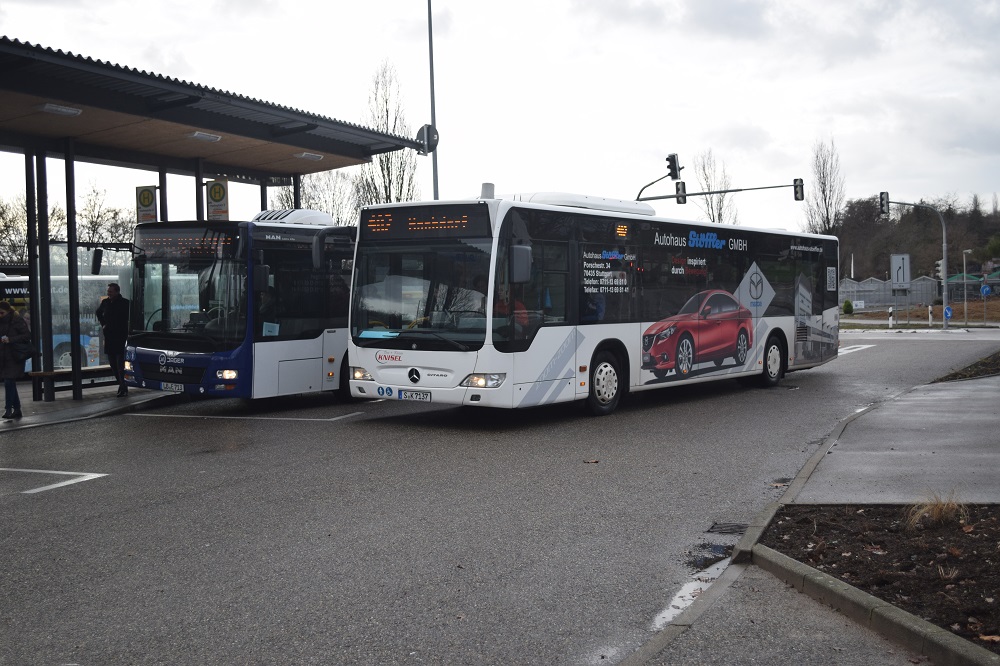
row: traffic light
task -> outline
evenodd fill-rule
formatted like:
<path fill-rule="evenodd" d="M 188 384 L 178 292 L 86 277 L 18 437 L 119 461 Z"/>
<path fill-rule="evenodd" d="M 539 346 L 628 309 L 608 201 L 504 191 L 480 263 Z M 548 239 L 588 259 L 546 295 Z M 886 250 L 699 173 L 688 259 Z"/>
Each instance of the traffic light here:
<path fill-rule="evenodd" d="M 666 159 L 668 166 L 668 174 L 671 179 L 675 180 L 679 180 L 679 172 L 682 167 L 679 167 L 677 154 L 669 154 Z"/>
<path fill-rule="evenodd" d="M 934 275 L 936 279 L 943 279 L 942 270 L 942 266 L 943 260 L 937 260 L 935 263 L 935 271 Z"/>
<path fill-rule="evenodd" d="M 418 149 L 418 154 L 423 155 L 427 155 L 435 150 L 439 140 L 437 129 L 430 125 L 424 125 L 419 130 L 414 140 L 422 144 L 422 149 Z"/>
<path fill-rule="evenodd" d="M 682 181 L 676 181 L 676 200 L 678 204 L 686 204 L 686 184 Z"/>
<path fill-rule="evenodd" d="M 794 201 L 804 201 L 804 186 L 803 179 L 799 178 L 794 178 L 793 183 Z"/>
<path fill-rule="evenodd" d="M 890 211 L 889 206 L 890 202 L 889 199 L 889 192 L 880 192 L 879 199 L 880 197 L 880 214 L 889 214 Z"/>

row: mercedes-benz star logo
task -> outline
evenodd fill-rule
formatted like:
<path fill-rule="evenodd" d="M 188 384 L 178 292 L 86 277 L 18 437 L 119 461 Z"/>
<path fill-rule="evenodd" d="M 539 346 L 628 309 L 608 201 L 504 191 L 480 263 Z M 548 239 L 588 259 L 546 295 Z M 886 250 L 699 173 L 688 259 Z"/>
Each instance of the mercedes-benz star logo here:
<path fill-rule="evenodd" d="M 415 368 L 411 368 L 408 372 L 408 377 L 411 383 L 417 384 L 420 380 L 420 375 L 419 371 Z"/>
<path fill-rule="evenodd" d="M 764 283 L 762 275 L 756 272 L 750 276 L 749 283 L 750 295 L 753 300 L 758 300 L 762 297 L 764 289 Z"/>

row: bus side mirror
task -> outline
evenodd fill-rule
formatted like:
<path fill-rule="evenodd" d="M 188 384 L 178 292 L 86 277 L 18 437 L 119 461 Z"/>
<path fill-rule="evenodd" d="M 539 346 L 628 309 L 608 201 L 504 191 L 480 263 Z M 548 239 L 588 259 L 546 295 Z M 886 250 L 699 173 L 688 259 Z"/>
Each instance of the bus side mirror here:
<path fill-rule="evenodd" d="M 268 265 L 254 265 L 253 270 L 253 291 L 259 293 L 265 291 L 269 284 L 269 278 L 270 274 Z"/>
<path fill-rule="evenodd" d="M 531 277 L 532 255 L 532 248 L 528 245 L 512 245 L 510 248 L 510 279 L 511 283 L 526 283 L 530 281 Z"/>

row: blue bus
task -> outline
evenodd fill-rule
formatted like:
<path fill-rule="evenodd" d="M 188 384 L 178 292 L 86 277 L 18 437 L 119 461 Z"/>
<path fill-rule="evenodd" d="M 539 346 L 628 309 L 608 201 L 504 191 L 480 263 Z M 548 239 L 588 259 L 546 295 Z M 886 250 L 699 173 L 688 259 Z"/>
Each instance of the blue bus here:
<path fill-rule="evenodd" d="M 126 349 L 125 376 L 129 386 L 211 397 L 259 398 L 326 391 L 348 391 L 346 361 L 347 319 L 356 227 L 335 226 L 328 213 L 300 209 L 261 212 L 250 221 L 152 222 L 139 224 L 135 227 L 129 337 Z"/>

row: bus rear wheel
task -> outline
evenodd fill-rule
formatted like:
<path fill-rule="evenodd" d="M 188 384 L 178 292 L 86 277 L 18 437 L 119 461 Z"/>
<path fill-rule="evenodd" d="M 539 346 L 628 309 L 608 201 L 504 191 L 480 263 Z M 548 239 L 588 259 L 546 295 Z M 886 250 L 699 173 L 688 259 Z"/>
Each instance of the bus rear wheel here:
<path fill-rule="evenodd" d="M 59 368 L 72 368 L 71 346 L 68 343 L 57 346 L 54 352 L 54 367 Z M 88 362 L 87 351 L 84 347 L 79 347 L 79 354 L 81 361 L 81 367 L 88 367 Z"/>
<path fill-rule="evenodd" d="M 623 378 L 620 361 L 614 354 L 605 351 L 597 353 L 591 363 L 590 385 L 587 405 L 592 414 L 601 416 L 612 413 L 619 404 L 623 391 Z"/>

